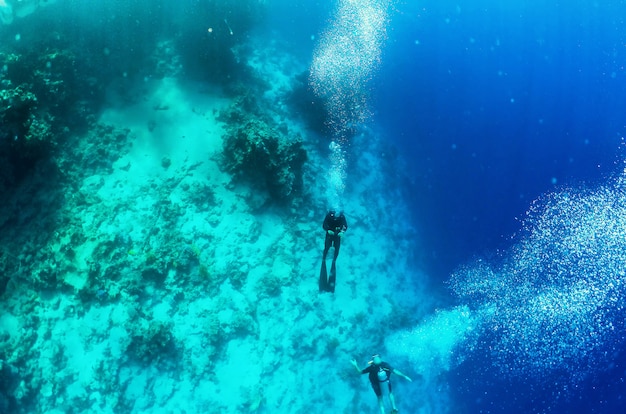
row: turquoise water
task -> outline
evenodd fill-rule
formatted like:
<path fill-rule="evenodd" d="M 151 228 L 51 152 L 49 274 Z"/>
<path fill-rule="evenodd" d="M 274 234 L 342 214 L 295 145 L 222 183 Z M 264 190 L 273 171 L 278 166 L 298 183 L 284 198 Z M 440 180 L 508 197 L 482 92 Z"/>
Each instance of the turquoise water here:
<path fill-rule="evenodd" d="M 392 375 L 396 406 L 402 413 L 623 413 L 625 216 L 622 107 L 624 76 L 623 2 L 540 6 L 525 2 L 407 2 L 388 0 L 339 0 L 325 3 L 247 0 L 121 1 L 0 1 L 0 413 L 314 413 L 319 412 L 378 413 L 378 404 L 366 376 L 359 376 L 349 362 L 354 357 L 362 368 L 376 353 L 412 380 Z M 337 287 L 333 294 L 318 289 L 324 237 L 322 222 L 329 208 L 344 210 L 348 224 L 337 261 Z"/>

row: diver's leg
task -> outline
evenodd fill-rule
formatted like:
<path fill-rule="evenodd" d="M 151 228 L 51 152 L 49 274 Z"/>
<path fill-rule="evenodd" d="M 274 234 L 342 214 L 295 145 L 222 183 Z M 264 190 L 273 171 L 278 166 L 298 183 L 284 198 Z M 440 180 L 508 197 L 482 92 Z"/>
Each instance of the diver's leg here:
<path fill-rule="evenodd" d="M 325 240 L 325 244 L 323 254 L 323 260 L 325 261 L 328 252 L 333 243 L 332 244 L 332 239 L 330 235 L 326 234 Z"/>
<path fill-rule="evenodd" d="M 319 279 L 319 290 L 320 292 L 324 291 L 328 291 L 328 279 L 326 261 L 322 260 Z"/>
<path fill-rule="evenodd" d="M 378 396 L 378 401 L 379 407 L 381 414 L 385 414 L 384 403 L 382 395 L 380 396 Z"/>
<path fill-rule="evenodd" d="M 340 238 L 337 236 L 333 236 L 334 253 L 328 283 L 328 290 L 334 293 L 335 289 L 336 279 L 336 260 L 338 256 L 340 244 Z"/>
<path fill-rule="evenodd" d="M 374 392 L 376 394 L 379 407 L 381 414 L 385 414 L 383 397 L 383 393 L 379 381 L 374 381 L 376 382 L 371 382 L 371 385 Z"/>
<path fill-rule="evenodd" d="M 333 262 L 336 261 L 337 258 L 339 253 L 340 248 L 341 238 L 338 236 L 334 236 L 334 255 Z"/>
<path fill-rule="evenodd" d="M 390 390 L 389 395 L 389 397 L 391 404 L 393 412 L 397 412 L 397 408 L 395 402 L 394 396 L 392 392 Z"/>
<path fill-rule="evenodd" d="M 328 279 L 328 288 L 327 290 L 334 293 L 335 289 L 336 281 L 336 270 L 335 261 L 333 261 L 331 266 L 330 275 Z"/>
<path fill-rule="evenodd" d="M 332 245 L 332 239 L 327 233 L 326 235 L 322 261 L 321 266 L 318 286 L 320 291 L 329 291 L 328 284 L 328 280 L 326 260 L 327 254 L 329 250 Z"/>

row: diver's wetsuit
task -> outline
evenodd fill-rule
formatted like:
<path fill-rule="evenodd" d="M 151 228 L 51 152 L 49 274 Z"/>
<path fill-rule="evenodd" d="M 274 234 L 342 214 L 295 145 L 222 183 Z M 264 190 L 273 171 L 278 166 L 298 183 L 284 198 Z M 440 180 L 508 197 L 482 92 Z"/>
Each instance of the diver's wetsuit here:
<path fill-rule="evenodd" d="M 330 247 L 334 245 L 335 249 L 334 252 L 333 263 L 335 262 L 338 256 L 340 247 L 341 238 L 338 234 L 341 232 L 345 232 L 348 228 L 345 216 L 342 212 L 337 216 L 334 211 L 330 211 L 326 216 L 323 223 L 323 228 L 326 232 L 325 245 L 323 255 L 323 260 L 325 260 Z M 334 233 L 332 235 L 328 234 L 328 230 L 330 230 Z"/>
<path fill-rule="evenodd" d="M 382 362 L 378 365 L 373 363 L 361 371 L 362 374 L 368 373 L 370 382 L 375 393 L 379 398 L 382 394 L 381 385 L 386 383 L 388 387 L 389 392 L 391 392 L 392 388 L 390 380 L 390 376 L 394 369 L 386 362 Z"/>

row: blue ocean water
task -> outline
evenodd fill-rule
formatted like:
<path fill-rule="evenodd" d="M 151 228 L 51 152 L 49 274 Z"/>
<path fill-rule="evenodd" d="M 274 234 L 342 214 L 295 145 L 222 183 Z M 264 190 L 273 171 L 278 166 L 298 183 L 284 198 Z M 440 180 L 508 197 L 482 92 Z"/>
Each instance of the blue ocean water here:
<path fill-rule="evenodd" d="M 272 62 L 276 41 L 293 55 L 293 62 L 310 64 L 309 81 L 319 99 L 331 102 L 322 149 L 329 152 L 338 191 L 359 180 L 344 163 L 353 130 L 377 131 L 403 170 L 394 176 L 411 211 L 420 269 L 415 269 L 416 285 L 424 284 L 424 273 L 446 292 L 449 306 L 420 321 L 413 315 L 389 322 L 400 331 L 386 343 L 386 352 L 415 378 L 414 384 L 397 383 L 401 412 L 507 413 L 526 412 L 623 413 L 626 277 L 626 205 L 622 143 L 625 125 L 622 98 L 626 89 L 623 2 L 538 5 L 530 3 L 428 1 L 340 0 L 329 2 L 237 2 L 97 2 L 92 15 L 78 3 L 68 2 L 85 55 L 90 68 L 99 67 L 99 77 L 114 84 L 128 101 L 141 100 L 130 93 L 160 77 L 151 62 L 168 75 L 183 76 L 232 88 L 234 78 L 254 94 L 267 79 L 257 80 L 239 64 L 253 58 Z M 19 51 L 29 50 L 38 32 L 27 19 L 16 19 L 5 32 Z M 122 234 L 106 240 L 104 251 L 123 262 L 141 260 L 128 235 Z M 341 351 L 296 356 L 343 367 L 350 356 Z M 132 406 L 134 386 L 124 387 L 124 411 L 141 413 L 141 406 Z M 83 292 L 85 303 L 97 310 L 109 294 L 98 286 L 96 301 Z M 269 412 L 264 399 L 254 394 L 250 411 Z M 167 405 L 167 375 L 154 395 Z M 141 265 L 138 273 L 164 281 L 165 275 Z M 195 244 L 181 253 L 197 261 L 203 254 Z M 233 383 L 225 382 L 223 392 L 239 405 Z M 363 326 L 348 319 L 341 327 L 351 335 Z M 227 339 L 232 352 L 254 346 Z M 152 396 L 138 384 L 136 393 L 143 403 Z M 52 16 L 42 26 L 54 31 L 59 17 Z M 314 384 L 314 393 L 327 396 L 326 384 Z M 359 338 L 349 352 L 372 345 Z M 429 298 L 415 292 L 415 307 Z M 170 110 L 158 102 L 149 113 Z M 172 160 L 163 158 L 156 166 L 167 168 Z M 348 155 L 348 163 L 358 161 L 359 152 Z M 139 344 L 144 332 L 137 330 L 134 338 Z M 360 412 L 358 405 L 349 400 L 352 412 Z M 10 383 L 13 375 L 3 374 L 3 381 Z M 295 117 L 304 115 L 286 105 Z M 154 299 L 144 299 L 148 311 Z M 21 265 L 6 268 L 20 273 Z M 240 299 L 239 291 L 225 291 Z M 168 245 L 158 252 L 167 256 Z M 181 301 L 182 291 L 171 300 Z"/>
<path fill-rule="evenodd" d="M 498 253 L 513 245 L 512 236 L 519 233 L 530 205 L 543 194 L 569 187 L 596 187 L 623 169 L 624 95 L 626 91 L 624 2 L 593 2 L 557 3 L 476 1 L 472 2 L 442 1 L 398 4 L 391 21 L 383 62 L 375 84 L 375 120 L 408 160 L 405 193 L 421 232 L 425 260 L 432 273 L 445 280 L 456 267 L 476 256 L 498 263 Z M 451 375 L 457 405 L 455 412 L 480 412 L 501 413 L 522 412 L 615 413 L 624 411 L 623 391 L 625 356 L 620 338 L 599 348 L 611 355 L 611 361 L 580 382 L 572 383 L 547 367 L 542 375 L 499 377 L 489 367 L 494 352 L 493 343 L 487 340 Z M 608 319 L 621 319 L 621 307 L 607 312 Z M 574 228 L 578 225 L 566 217 L 561 222 Z M 546 244 L 542 251 L 549 255 L 552 245 Z M 514 323 L 524 323 L 524 316 Z M 547 330 L 542 335 L 555 335 Z"/>
<path fill-rule="evenodd" d="M 482 257 L 470 269 L 461 291 L 471 292 L 469 303 L 487 327 L 476 344 L 457 350 L 465 359 L 450 375 L 454 412 L 622 412 L 622 389 L 624 366 L 622 323 L 623 307 L 612 305 L 623 295 L 610 293 L 620 278 L 623 261 L 613 256 L 622 249 L 604 248 L 609 242 L 592 247 L 594 266 L 581 267 L 570 246 L 561 251 L 560 227 L 571 228 L 577 246 L 587 244 L 587 231 L 598 232 L 607 218 L 595 216 L 595 209 L 609 212 L 622 201 L 605 203 L 606 199 L 593 189 L 620 175 L 623 168 L 623 98 L 626 87 L 623 2 L 538 5 L 528 2 L 444 2 L 393 3 L 381 65 L 373 78 L 374 124 L 396 148 L 399 165 L 406 165 L 404 181 L 399 179 L 420 235 L 420 257 L 431 275 L 445 282 L 458 266 Z M 424 333 L 420 327 L 392 343 L 409 351 L 407 358 L 416 362 L 420 344 L 406 345 Z M 579 207 L 569 202 L 569 194 L 592 192 Z M 621 236 L 620 226 L 605 231 L 608 239 Z M 608 191 L 609 199 L 622 192 L 620 183 Z M 598 285 L 585 293 L 578 290 L 578 283 Z M 548 264 L 533 265 L 533 257 L 547 256 Z M 594 288 L 611 298 L 608 302 L 593 295 Z M 473 300 L 478 285 L 487 297 Z M 529 221 L 526 214 L 533 205 L 540 206 Z M 550 194 L 556 194 L 561 207 L 553 207 Z M 496 273 L 481 267 L 485 258 Z M 584 222 L 594 216 L 592 225 Z"/>
<path fill-rule="evenodd" d="M 592 184 L 613 173 L 622 156 L 619 150 L 625 127 L 623 119 L 623 97 L 626 90 L 623 2 L 598 3 L 583 1 L 572 4 L 539 4 L 527 1 L 507 2 L 483 1 L 440 1 L 436 2 L 400 2 L 392 16 L 383 60 L 374 91 L 376 120 L 409 159 L 411 183 L 406 189 L 429 250 L 427 256 L 436 272 L 443 277 L 468 257 L 506 246 L 508 237 L 519 229 L 519 221 L 534 198 L 561 185 Z"/>

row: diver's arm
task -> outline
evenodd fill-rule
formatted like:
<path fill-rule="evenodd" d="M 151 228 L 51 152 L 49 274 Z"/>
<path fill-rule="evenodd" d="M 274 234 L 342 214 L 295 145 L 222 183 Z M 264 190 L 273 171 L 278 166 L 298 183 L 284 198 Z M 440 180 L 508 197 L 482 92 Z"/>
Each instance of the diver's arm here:
<path fill-rule="evenodd" d="M 362 374 L 363 373 L 361 369 L 359 368 L 358 364 L 355 359 L 352 359 L 351 362 L 352 364 L 355 368 L 359 374 Z"/>
<path fill-rule="evenodd" d="M 397 375 L 403 377 L 410 382 L 412 382 L 412 379 L 398 370 L 397 369 L 393 369 L 393 372 Z"/>
<path fill-rule="evenodd" d="M 345 217 L 345 216 L 342 215 L 341 218 L 340 225 L 337 229 L 337 230 L 336 234 L 340 237 L 344 237 L 343 236 L 348 227 L 347 224 Z"/>
<path fill-rule="evenodd" d="M 329 218 L 329 214 L 327 214 L 323 222 L 323 226 L 322 226 L 325 231 L 331 230 L 330 229 Z"/>

